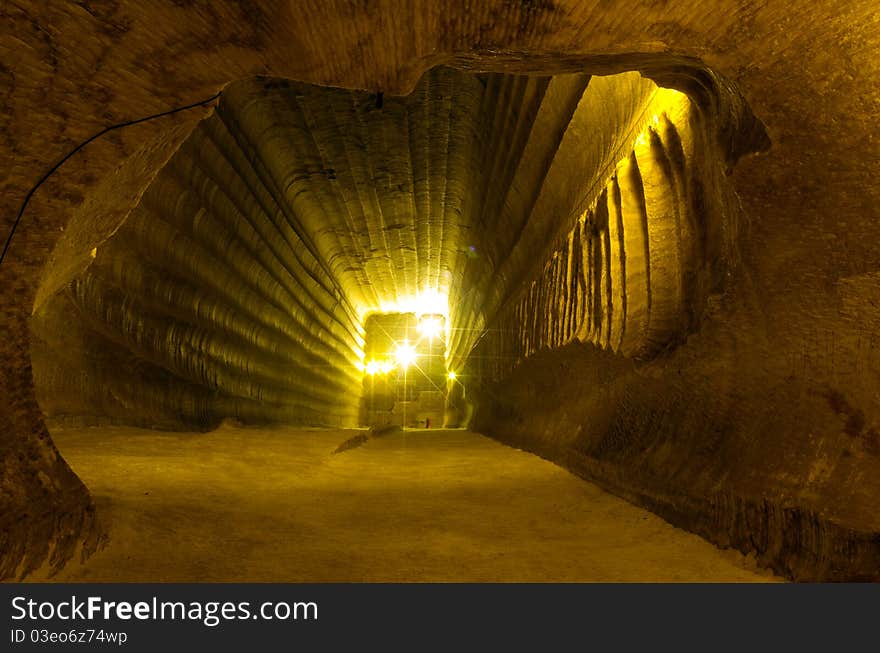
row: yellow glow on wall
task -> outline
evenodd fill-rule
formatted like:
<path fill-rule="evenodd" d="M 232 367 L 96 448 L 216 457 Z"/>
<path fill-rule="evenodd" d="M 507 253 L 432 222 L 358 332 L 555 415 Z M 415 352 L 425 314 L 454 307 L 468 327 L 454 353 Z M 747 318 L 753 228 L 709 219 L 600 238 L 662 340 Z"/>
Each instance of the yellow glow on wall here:
<path fill-rule="evenodd" d="M 658 87 L 652 96 L 646 114 L 641 123 L 641 129 L 633 145 L 633 149 L 645 146 L 650 140 L 649 129 L 659 127 L 662 116 L 677 124 L 687 124 L 687 114 L 690 109 L 690 100 L 686 94 L 673 89 Z"/>

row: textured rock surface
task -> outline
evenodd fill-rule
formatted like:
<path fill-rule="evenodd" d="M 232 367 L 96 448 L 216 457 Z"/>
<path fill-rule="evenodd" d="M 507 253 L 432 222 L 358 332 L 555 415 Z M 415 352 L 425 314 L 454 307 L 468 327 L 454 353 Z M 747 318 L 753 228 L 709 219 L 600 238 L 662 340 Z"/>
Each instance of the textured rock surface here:
<path fill-rule="evenodd" d="M 808 12 L 794 12 L 788 2 L 644 3 L 501 1 L 459 7 L 388 1 L 377 6 L 339 2 L 90 3 L 9 2 L 0 39 L 3 133 L 0 226 L 8 234 L 23 200 L 42 173 L 100 128 L 213 96 L 222 86 L 259 75 L 382 92 L 392 110 L 434 64 L 496 73 L 485 78 L 497 112 L 478 110 L 477 131 L 492 147 L 469 148 L 467 120 L 448 123 L 410 150 L 448 153 L 450 190 L 472 229 L 451 220 L 446 244 L 425 233 L 429 246 L 409 281 L 390 280 L 396 264 L 409 272 L 415 254 L 403 244 L 347 270 L 359 246 L 354 221 L 322 234 L 317 255 L 357 311 L 381 299 L 357 276 L 369 269 L 385 295 L 409 292 L 422 278 L 449 284 L 452 322 L 458 326 L 450 358 L 460 370 L 486 327 L 519 324 L 512 316 L 533 280 L 537 287 L 562 289 L 555 318 L 539 315 L 535 347 L 515 354 L 495 370 L 471 356 L 468 398 L 481 394 L 483 427 L 501 437 L 518 437 L 553 458 L 566 461 L 573 448 L 603 464 L 587 472 L 717 541 L 761 551 L 769 562 L 802 578 L 863 577 L 876 569 L 880 142 L 873 131 L 880 101 L 875 2 L 812 3 Z M 68 375 L 48 382 L 71 391 L 56 396 L 75 407 L 103 405 L 107 417 L 124 413 L 149 422 L 187 420 L 210 424 L 219 412 L 265 414 L 267 406 L 291 404 L 299 389 L 271 369 L 271 360 L 256 374 L 241 372 L 241 361 L 281 350 L 286 339 L 263 309 L 272 256 L 225 256 L 230 281 L 249 288 L 261 310 L 247 313 L 246 299 L 215 275 L 213 294 L 235 295 L 204 306 L 212 339 L 202 340 L 193 331 L 179 342 L 200 340 L 206 355 L 175 358 L 117 321 L 136 304 L 155 334 L 168 334 L 178 316 L 170 303 L 155 304 L 162 285 L 123 286 L 148 279 L 149 265 L 182 275 L 171 255 L 178 247 L 219 259 L 227 244 L 213 240 L 229 215 L 218 203 L 195 222 L 182 206 L 164 204 L 183 184 L 193 196 L 210 191 L 198 176 L 210 173 L 186 146 L 174 155 L 208 108 L 198 108 L 114 132 L 96 141 L 63 165 L 33 196 L 1 268 L 0 427 L 2 427 L 1 577 L 29 571 L 48 558 L 60 566 L 82 542 L 95 546 L 93 509 L 83 488 L 51 445 L 37 401 L 31 372 L 30 316 L 38 308 L 71 328 L 63 336 L 83 345 L 69 352 L 71 369 L 101 375 L 146 360 L 137 384 L 162 389 L 131 404 L 124 388 L 111 400 Z M 590 156 L 567 146 L 563 125 L 574 135 L 578 108 L 602 85 L 580 78 L 546 77 L 567 71 L 596 75 L 638 70 L 660 84 L 690 93 L 700 130 L 669 116 L 685 152 L 692 151 L 690 176 L 676 163 L 664 121 L 640 149 L 624 135 L 645 127 L 627 116 L 634 107 L 617 100 L 601 103 L 588 123 L 602 127 Z M 618 207 L 624 217 L 624 180 L 646 175 L 657 182 L 643 187 L 648 249 L 644 267 L 669 282 L 643 281 L 644 294 L 620 253 L 627 248 L 628 229 L 613 231 Z M 597 296 L 604 329 L 576 332 L 571 311 L 584 297 L 562 283 L 576 242 L 598 252 Z M 668 226 L 652 234 L 650 215 L 693 213 L 707 240 L 696 251 L 674 248 L 652 257 L 652 237 L 662 252 Z M 160 247 L 160 230 L 135 231 L 145 212 L 168 226 L 165 235 L 190 234 L 141 269 L 120 264 L 132 247 Z M 774 145 L 770 155 L 740 161 L 729 179 L 737 194 L 735 201 L 718 178 L 743 154 L 765 146 L 733 84 L 762 120 Z M 574 336 L 622 354 L 592 352 L 569 362 L 578 344 L 537 354 L 508 374 L 519 353 L 564 344 Z M 324 358 L 356 358 L 358 325 L 318 319 L 321 330 L 334 322 L 342 340 Z M 262 110 L 234 121 L 250 131 L 257 149 L 277 146 Z M 318 332 L 284 354 L 286 362 L 329 342 Z M 611 168 L 636 149 L 632 166 L 614 184 Z M 347 388 L 346 364 L 328 373 L 332 387 Z M 156 182 L 176 187 L 165 194 L 147 189 L 164 163 L 175 156 Z M 436 217 L 431 188 L 410 191 Z M 525 393 L 534 374 L 550 377 L 540 393 Z M 515 421 L 497 393 L 520 398 Z M 212 183 L 233 195 L 237 174 Z M 276 168 L 255 173 L 276 180 L 294 171 Z M 326 193 L 327 174 L 308 185 L 312 193 Z M 574 175 L 577 160 L 596 162 L 596 169 Z M 52 352 L 64 344 L 34 328 Z M 211 346 L 220 347 L 224 364 L 209 365 Z M 305 407 L 282 411 L 285 418 L 306 418 Z M 651 288 L 651 310 L 633 310 Z M 336 197 L 287 197 L 324 205 Z M 222 321 L 222 309 L 237 301 L 234 318 Z M 702 179 L 705 197 L 682 181 Z M 236 399 L 218 411 L 219 391 Z M 685 342 L 674 351 L 657 355 L 667 342 Z M 606 419 L 584 411 L 601 403 Z M 221 110 L 199 129 L 228 118 Z M 97 362 L 87 352 L 105 351 L 109 360 Z M 318 139 L 332 124 L 312 124 Z M 171 397 L 187 405 L 168 412 Z M 327 251 L 344 252 L 344 258 L 326 259 Z"/>

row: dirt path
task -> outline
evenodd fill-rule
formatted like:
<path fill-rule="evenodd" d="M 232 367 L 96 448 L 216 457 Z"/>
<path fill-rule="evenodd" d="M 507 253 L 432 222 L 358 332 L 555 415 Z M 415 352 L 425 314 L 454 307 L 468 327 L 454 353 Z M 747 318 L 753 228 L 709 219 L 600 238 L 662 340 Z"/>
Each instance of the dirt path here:
<path fill-rule="evenodd" d="M 331 452 L 356 431 L 226 428 L 207 434 L 171 434 L 140 430 L 107 427 L 53 432 L 62 454 L 91 489 L 112 538 L 106 548 L 83 565 L 72 564 L 55 579 L 69 581 L 775 581 L 737 553 L 717 549 L 696 536 L 680 530 L 537 457 L 465 431 L 410 431 L 388 435 L 335 455 Z"/>

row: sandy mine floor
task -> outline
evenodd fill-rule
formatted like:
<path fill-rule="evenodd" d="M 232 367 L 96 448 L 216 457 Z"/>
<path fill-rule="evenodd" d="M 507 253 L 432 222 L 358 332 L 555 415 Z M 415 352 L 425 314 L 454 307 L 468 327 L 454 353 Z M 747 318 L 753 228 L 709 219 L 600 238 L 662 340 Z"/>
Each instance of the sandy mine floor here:
<path fill-rule="evenodd" d="M 766 581 L 775 579 L 735 552 L 723 551 L 537 457 L 466 431 L 410 431 L 388 435 L 337 455 L 332 452 L 356 431 L 226 428 L 207 434 L 173 434 L 126 428 L 61 429 L 53 433 L 60 451 L 92 491 L 111 541 L 84 565 L 73 563 L 54 579 L 64 581 Z"/>

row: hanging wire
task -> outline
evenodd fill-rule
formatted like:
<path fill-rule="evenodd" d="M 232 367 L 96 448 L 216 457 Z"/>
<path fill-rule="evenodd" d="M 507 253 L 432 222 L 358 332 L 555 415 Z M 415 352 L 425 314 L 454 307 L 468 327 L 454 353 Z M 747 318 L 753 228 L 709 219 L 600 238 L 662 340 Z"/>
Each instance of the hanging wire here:
<path fill-rule="evenodd" d="M 87 145 L 110 131 L 142 123 L 158 118 L 209 104 L 220 97 L 222 92 L 218 92 L 203 100 L 180 107 L 144 117 L 115 124 L 104 128 L 83 141 L 52 166 L 37 182 L 26 195 L 0 254 L 0 265 L 4 261 L 15 233 L 19 225 L 30 200 L 38 188 L 64 163 Z"/>

